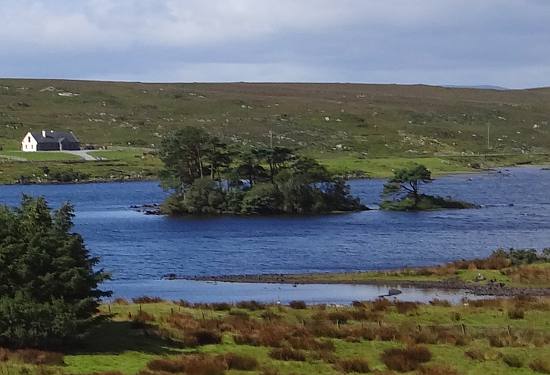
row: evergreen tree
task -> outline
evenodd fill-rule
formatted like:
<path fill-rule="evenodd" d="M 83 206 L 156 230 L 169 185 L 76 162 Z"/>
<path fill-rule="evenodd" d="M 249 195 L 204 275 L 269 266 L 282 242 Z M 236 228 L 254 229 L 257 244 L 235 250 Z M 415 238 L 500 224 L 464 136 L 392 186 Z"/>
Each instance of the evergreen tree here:
<path fill-rule="evenodd" d="M 94 323 L 100 298 L 111 294 L 98 289 L 98 285 L 109 277 L 102 271 L 95 271 L 94 267 L 98 262 L 98 258 L 91 257 L 80 235 L 70 232 L 73 225 L 74 210 L 70 204 L 63 205 L 59 210 L 52 212 L 43 198 L 32 198 L 24 195 L 20 208 L 16 209 L 0 206 L 0 345 L 13 346 L 46 346 L 60 344 L 83 333 L 90 324 Z"/>

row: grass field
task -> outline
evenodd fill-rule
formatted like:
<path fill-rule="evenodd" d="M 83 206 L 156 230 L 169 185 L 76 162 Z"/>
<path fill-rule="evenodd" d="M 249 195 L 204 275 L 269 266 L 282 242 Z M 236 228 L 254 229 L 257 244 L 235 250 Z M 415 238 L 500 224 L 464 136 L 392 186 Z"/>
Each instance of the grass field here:
<path fill-rule="evenodd" d="M 73 131 L 83 143 L 103 147 L 156 148 L 164 135 L 182 126 L 199 126 L 228 143 L 244 145 L 284 145 L 317 157 L 334 170 L 343 173 L 361 171 L 373 176 L 387 176 L 392 168 L 412 160 L 421 160 L 430 166 L 436 174 L 468 170 L 472 164 L 490 165 L 508 165 L 522 159 L 550 160 L 550 89 L 500 91 L 422 86 L 341 84 L 154 84 L 77 81 L 1 79 L 0 84 L 0 150 L 0 154 L 16 155 L 22 136 L 29 130 L 55 129 Z M 78 164 L 97 178 L 114 175 L 119 179 L 150 172 L 152 165 L 146 165 L 141 172 L 138 160 L 122 152 L 114 159 L 129 166 L 118 165 L 123 172 L 109 171 L 103 166 Z M 0 182 L 10 182 L 19 168 L 34 173 L 31 167 L 16 165 L 0 156 Z M 28 156 L 33 161 L 58 162 L 58 156 Z M 497 155 L 491 158 L 479 156 L 486 153 Z"/>
<path fill-rule="evenodd" d="M 322 306 L 303 307 L 298 301 L 288 306 L 264 305 L 257 303 L 198 305 L 151 300 L 133 304 L 122 301 L 100 307 L 104 314 L 112 314 L 112 321 L 103 323 L 78 347 L 65 351 L 62 365 L 35 367 L 13 359 L 0 365 L 4 374 L 16 374 L 24 366 L 27 372 L 76 374 L 111 373 L 135 374 L 140 372 L 151 375 L 173 373 L 204 374 L 340 374 L 354 371 L 365 372 L 439 374 L 527 374 L 542 373 L 549 364 L 547 355 L 550 350 L 550 299 L 517 298 L 506 300 L 481 300 L 452 306 L 438 300 L 428 304 L 381 301 L 358 303 L 348 307 Z M 409 348 L 408 352 L 384 356 L 385 350 Z M 187 371 L 175 369 L 178 364 L 187 363 Z M 192 370 L 188 361 L 196 361 Z"/>

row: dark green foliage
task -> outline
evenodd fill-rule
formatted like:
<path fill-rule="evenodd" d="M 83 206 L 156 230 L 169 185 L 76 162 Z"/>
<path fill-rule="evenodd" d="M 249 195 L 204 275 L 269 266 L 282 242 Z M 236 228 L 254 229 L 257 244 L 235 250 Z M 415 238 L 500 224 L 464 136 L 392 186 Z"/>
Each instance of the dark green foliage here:
<path fill-rule="evenodd" d="M 363 209 L 358 199 L 351 196 L 349 189 L 344 180 L 333 178 L 326 169 L 313 159 L 296 155 L 289 149 L 282 147 L 275 147 L 271 149 L 242 149 L 237 152 L 230 152 L 228 147 L 202 130 L 188 127 L 180 130 L 173 135 L 166 138 L 161 147 L 160 155 L 166 167 L 162 177 L 165 185 L 176 189 L 175 193 L 163 203 L 162 212 L 173 215 L 182 214 L 200 215 L 225 214 L 313 214 L 340 211 L 353 211 Z"/>
<path fill-rule="evenodd" d="M 0 345 L 17 347 L 26 346 L 36 347 L 60 344 L 82 332 L 94 321 L 93 317 L 97 310 L 99 297 L 110 295 L 97 289 L 98 284 L 106 279 L 107 275 L 100 271 L 94 271 L 93 267 L 99 260 L 90 256 L 80 236 L 69 232 L 72 228 L 73 208 L 67 204 L 53 214 L 43 198 L 34 199 L 24 195 L 20 209 L 0 208 Z"/>
<path fill-rule="evenodd" d="M 177 131 L 171 136 L 164 138 L 159 151 L 159 155 L 165 166 L 165 173 L 161 176 L 166 184 L 180 191 L 184 191 L 185 187 L 191 184 L 197 179 L 209 176 L 214 177 L 218 175 L 221 169 L 229 165 L 230 159 L 224 144 L 220 143 L 217 138 L 209 136 L 207 132 L 201 129 L 192 127 L 185 127 Z"/>
<path fill-rule="evenodd" d="M 242 201 L 242 212 L 247 213 L 269 214 L 281 212 L 280 209 L 283 198 L 282 194 L 279 191 L 272 183 L 261 183 L 253 186 L 250 190 L 246 192 Z"/>
<path fill-rule="evenodd" d="M 396 170 L 393 177 L 389 179 L 388 183 L 384 187 L 384 195 L 410 195 L 416 202 L 418 199 L 420 185 L 432 182 L 431 173 L 424 165 L 416 164 L 409 167 Z"/>

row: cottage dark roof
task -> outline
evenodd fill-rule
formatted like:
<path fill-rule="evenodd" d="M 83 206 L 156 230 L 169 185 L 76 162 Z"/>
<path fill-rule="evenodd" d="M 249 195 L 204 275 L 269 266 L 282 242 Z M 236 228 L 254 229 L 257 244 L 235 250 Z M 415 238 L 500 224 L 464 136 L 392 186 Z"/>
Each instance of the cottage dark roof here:
<path fill-rule="evenodd" d="M 58 143 L 62 141 L 73 143 L 79 143 L 79 141 L 74 134 L 69 132 L 51 131 L 46 131 L 44 137 L 42 132 L 31 132 L 31 134 L 39 144 L 46 143 Z"/>

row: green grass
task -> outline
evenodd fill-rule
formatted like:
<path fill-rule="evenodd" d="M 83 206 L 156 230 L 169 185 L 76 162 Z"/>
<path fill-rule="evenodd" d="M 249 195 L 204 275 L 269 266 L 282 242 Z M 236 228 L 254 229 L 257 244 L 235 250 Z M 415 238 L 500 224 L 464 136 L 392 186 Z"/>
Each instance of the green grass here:
<path fill-rule="evenodd" d="M 79 156 L 68 153 L 62 152 L 53 151 L 45 152 L 33 152 L 11 151 L 0 151 L 0 157 L 4 156 L 9 159 L 10 158 L 24 159 L 27 161 L 57 161 L 78 160 L 82 160 Z"/>
<path fill-rule="evenodd" d="M 373 320 L 361 321 L 351 320 L 337 328 L 346 330 L 369 326 L 376 327 L 380 324 L 387 327 L 395 327 L 399 333 L 447 329 L 453 329 L 457 332 L 465 332 L 468 338 L 463 346 L 444 342 L 425 344 L 434 355 L 428 366 L 448 364 L 462 374 L 535 374 L 527 365 L 537 358 L 545 358 L 550 348 L 550 299 L 540 299 L 529 302 L 511 299 L 482 305 L 478 307 L 460 304 L 452 306 L 421 304 L 406 312 L 399 312 L 396 306 L 390 304 Z M 152 315 L 155 319 L 151 327 L 160 326 L 170 329 L 165 320 L 172 314 L 190 314 L 196 322 L 207 321 L 213 319 L 224 321 L 230 316 L 228 311 L 217 311 L 210 307 L 184 307 L 168 302 L 150 304 L 120 304 L 102 305 L 101 311 L 112 314 L 113 319 L 94 329 L 84 342 L 65 353 L 65 365 L 50 369 L 65 374 L 86 374 L 109 371 L 120 371 L 125 374 L 135 374 L 144 369 L 149 361 L 156 358 L 173 358 L 183 354 L 202 353 L 213 355 L 223 354 L 231 352 L 256 358 L 261 366 L 278 370 L 282 374 L 337 374 L 336 369 L 329 363 L 314 357 L 309 350 L 306 362 L 283 361 L 275 360 L 269 357 L 270 348 L 263 346 L 237 345 L 233 339 L 233 329 L 226 328 L 221 344 L 184 348 L 173 345 L 156 335 L 152 328 L 143 329 L 132 327 L 129 316 L 137 314 L 140 310 Z M 385 349 L 404 347 L 407 337 L 387 340 L 348 340 L 344 338 L 322 338 L 333 343 L 335 347 L 334 356 L 338 358 L 366 358 L 372 370 L 386 371 L 387 369 L 380 356 Z M 318 314 L 344 313 L 358 310 L 351 307 L 310 307 L 305 310 L 295 310 L 281 306 L 266 306 L 255 312 L 234 307 L 230 310 L 247 314 L 253 326 L 261 323 L 263 311 L 270 310 L 281 317 L 277 324 L 299 327 L 311 321 L 321 319 Z M 489 336 L 496 332 L 504 338 L 510 333 L 521 338 L 516 344 L 500 347 L 492 346 L 488 340 Z M 522 368 L 512 369 L 502 361 L 502 356 L 512 353 L 522 361 Z M 511 319 L 506 312 L 519 306 L 525 311 L 525 319 Z M 463 353 L 474 349 L 480 351 L 486 358 L 482 360 L 472 360 Z M 533 332 L 547 337 L 547 341 L 535 345 L 529 341 Z M 377 311 L 373 303 L 365 303 L 364 311 Z M 19 365 L 7 363 L 6 368 L 13 372 Z M 227 374 L 245 374 L 233 370 Z M 246 374 L 260 374 L 257 370 Z M 35 370 L 30 367 L 28 374 Z M 1 370 L 9 375 L 8 370 Z"/>

